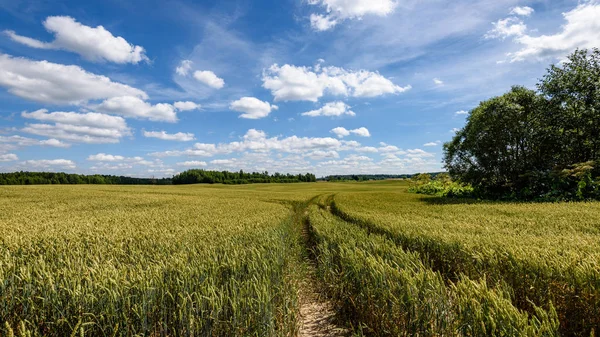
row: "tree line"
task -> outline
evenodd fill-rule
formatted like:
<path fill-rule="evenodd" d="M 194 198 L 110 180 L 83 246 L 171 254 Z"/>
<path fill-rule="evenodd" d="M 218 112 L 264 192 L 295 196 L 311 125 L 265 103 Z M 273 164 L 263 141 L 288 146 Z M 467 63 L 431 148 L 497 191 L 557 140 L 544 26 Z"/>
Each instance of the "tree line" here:
<path fill-rule="evenodd" d="M 50 184 L 103 184 L 126 185 L 168 185 L 172 184 L 172 178 L 162 178 L 158 179 L 150 178 L 137 178 L 121 176 L 105 175 L 88 175 L 45 172 L 25 172 L 21 171 L 12 173 L 0 173 L 0 185 L 27 185 Z"/>
<path fill-rule="evenodd" d="M 476 194 L 496 198 L 564 200 L 600 199 L 600 167 L 598 163 L 600 152 L 600 49 L 574 51 L 564 63 L 552 65 L 533 91 L 518 85 L 503 95 L 481 102 L 478 107 L 470 111 L 465 127 L 458 131 L 451 141 L 444 145 L 444 164 L 454 181 L 472 185 Z"/>
<path fill-rule="evenodd" d="M 173 184 L 177 185 L 182 184 L 213 184 L 217 183 L 228 184 L 241 184 L 264 183 L 289 183 L 312 182 L 316 182 L 316 176 L 310 173 L 293 175 L 276 173 L 271 175 L 266 171 L 261 173 L 257 172 L 247 173 L 242 170 L 238 172 L 218 171 L 211 171 L 199 169 L 191 169 L 175 175 L 172 179 Z"/>
<path fill-rule="evenodd" d="M 332 175 L 322 178 L 318 179 L 330 182 L 347 181 L 364 181 L 398 179 L 409 179 L 413 177 L 413 174 L 353 174 L 349 175 Z M 429 173 L 430 176 L 434 177 L 440 173 L 439 171 L 435 173 Z"/>

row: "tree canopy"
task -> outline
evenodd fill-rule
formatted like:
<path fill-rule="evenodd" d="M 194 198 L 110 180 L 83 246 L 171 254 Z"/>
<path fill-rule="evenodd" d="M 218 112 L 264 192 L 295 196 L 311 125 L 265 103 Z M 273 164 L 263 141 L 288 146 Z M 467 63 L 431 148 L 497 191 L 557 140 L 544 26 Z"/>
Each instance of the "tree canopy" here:
<path fill-rule="evenodd" d="M 242 170 L 238 172 L 218 171 L 212 171 L 197 169 L 192 169 L 173 176 L 173 184 L 198 184 L 202 183 L 207 184 L 221 183 L 226 184 L 239 184 L 262 183 L 288 183 L 311 182 L 316 182 L 316 176 L 310 173 L 293 175 L 276 173 L 270 176 L 268 172 L 258 173 L 260 172 L 247 173 Z"/>
<path fill-rule="evenodd" d="M 599 198 L 598 174 L 598 162 L 600 154 L 600 49 L 590 51 L 578 50 L 568 57 L 567 62 L 551 66 L 538 85 L 537 92 L 517 85 L 503 95 L 486 100 L 470 112 L 465 127 L 457 132 L 453 139 L 444 145 L 444 164 L 453 179 L 473 185 L 482 195 L 499 197 L 540 198 L 554 197 L 568 199 Z"/>

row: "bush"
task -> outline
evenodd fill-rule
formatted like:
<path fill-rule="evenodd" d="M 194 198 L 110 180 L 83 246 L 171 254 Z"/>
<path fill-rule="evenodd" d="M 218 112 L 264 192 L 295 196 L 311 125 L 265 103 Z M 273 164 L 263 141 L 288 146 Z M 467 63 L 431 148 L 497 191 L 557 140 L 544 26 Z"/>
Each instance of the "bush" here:
<path fill-rule="evenodd" d="M 421 174 L 414 177 L 408 192 L 422 194 L 433 195 L 441 197 L 460 198 L 474 197 L 474 188 L 470 185 L 466 185 L 451 181 L 449 175 L 444 173 L 436 176 L 434 180 L 424 176 L 430 176 Z"/>

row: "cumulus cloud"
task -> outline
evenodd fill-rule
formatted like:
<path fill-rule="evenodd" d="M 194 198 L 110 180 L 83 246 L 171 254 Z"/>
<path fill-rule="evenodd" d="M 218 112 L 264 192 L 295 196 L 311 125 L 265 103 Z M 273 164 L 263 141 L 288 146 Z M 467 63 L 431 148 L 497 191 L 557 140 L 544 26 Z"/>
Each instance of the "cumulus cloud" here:
<path fill-rule="evenodd" d="M 458 115 L 467 115 L 469 112 L 465 110 L 458 110 L 460 111 L 456 111 L 455 114 Z"/>
<path fill-rule="evenodd" d="M 251 119 L 258 119 L 266 117 L 270 114 L 272 110 L 276 110 L 279 108 L 275 105 L 271 105 L 270 103 L 262 101 L 254 97 L 242 97 L 242 98 L 231 103 L 229 108 L 234 111 L 241 112 L 240 118 Z"/>
<path fill-rule="evenodd" d="M 87 159 L 88 161 L 106 163 L 125 163 L 126 165 L 117 166 L 113 166 L 112 169 L 118 169 L 129 168 L 133 167 L 132 164 L 151 166 L 156 165 L 153 162 L 146 160 L 142 157 L 138 156 L 134 157 L 126 157 L 119 155 L 115 155 L 103 153 L 99 153 L 95 155 L 89 155 Z M 111 167 L 105 166 L 99 166 L 98 168 L 109 168 Z"/>
<path fill-rule="evenodd" d="M 104 153 L 98 153 L 100 154 L 92 155 L 88 156 L 87 160 L 92 161 L 102 161 L 109 162 L 122 161 L 126 158 L 125 157 L 106 154 Z"/>
<path fill-rule="evenodd" d="M 264 131 L 254 129 L 250 129 L 244 136 L 242 140 L 228 143 L 216 144 L 196 143 L 193 148 L 182 151 L 170 151 L 153 153 L 150 155 L 159 157 L 176 156 L 202 156 L 209 157 L 221 154 L 228 154 L 248 151 L 252 152 L 267 153 L 271 151 L 290 153 L 302 153 L 307 151 L 324 150 L 332 150 L 341 149 L 344 144 L 337 139 L 328 137 L 322 138 L 314 137 L 302 137 L 292 136 L 284 138 L 276 137 L 269 138 Z"/>
<path fill-rule="evenodd" d="M 50 170 L 59 168 L 64 169 L 76 169 L 76 164 L 72 160 L 62 159 L 54 159 L 50 160 L 44 159 L 39 160 L 28 160 L 21 163 L 26 167 L 30 168 Z"/>
<path fill-rule="evenodd" d="M 578 5 L 575 9 L 562 14 L 566 22 L 562 27 L 561 31 L 555 34 L 551 35 L 532 36 L 527 34 L 522 34 L 515 39 L 516 43 L 523 45 L 522 49 L 514 53 L 509 54 L 510 61 L 514 62 L 526 60 L 541 60 L 549 58 L 561 58 L 578 48 L 587 49 L 600 47 L 600 3 L 596 1 L 591 1 Z"/>
<path fill-rule="evenodd" d="M 306 154 L 305 156 L 313 160 L 333 159 L 341 157 L 337 151 L 329 150 L 331 151 L 316 150 L 318 151 L 313 151 Z"/>
<path fill-rule="evenodd" d="M 115 114 L 127 117 L 145 119 L 153 121 L 176 122 L 177 120 L 177 115 L 175 110 L 175 106 L 165 103 L 161 103 L 153 105 L 137 97 L 131 96 L 123 96 L 121 97 L 116 97 L 106 100 L 97 106 L 96 105 L 96 110 L 103 113 Z"/>
<path fill-rule="evenodd" d="M 180 162 L 175 165 L 181 166 L 188 167 L 203 167 L 207 166 L 207 163 L 203 161 L 187 161 L 183 162 Z"/>
<path fill-rule="evenodd" d="M 25 58 L 17 58 L 4 54 L 0 54 L 0 86 L 5 87 L 10 93 L 26 99 L 44 103 L 61 104 L 80 104 L 89 101 L 127 95 L 147 99 L 147 94 L 140 90 L 117 82 L 113 82 L 107 77 L 90 73 L 77 66 L 57 64 L 46 61 L 32 61 Z"/>
<path fill-rule="evenodd" d="M 180 64 L 176 69 L 176 73 L 182 76 L 187 76 L 189 73 L 192 67 L 193 62 L 190 60 L 182 60 Z"/>
<path fill-rule="evenodd" d="M 338 24 L 338 21 L 329 16 L 326 16 L 318 14 L 311 14 L 310 19 L 311 27 L 316 30 L 319 31 L 324 31 L 328 30 L 332 28 Z"/>
<path fill-rule="evenodd" d="M 208 86 L 215 89 L 220 89 L 224 87 L 225 83 L 223 79 L 218 77 L 214 72 L 210 71 L 195 71 L 193 75 L 196 80 L 203 83 Z"/>
<path fill-rule="evenodd" d="M 484 36 L 489 39 L 494 38 L 501 39 L 512 38 L 514 42 L 523 47 L 516 52 L 507 54 L 509 62 L 515 62 L 529 60 L 539 61 L 550 58 L 561 58 L 577 49 L 590 49 L 600 47 L 600 1 L 585 1 L 572 10 L 562 14 L 566 22 L 561 26 L 560 31 L 554 34 L 535 36 L 528 32 L 528 27 L 519 16 L 526 17 L 533 13 L 533 9 L 528 7 L 514 7 L 511 12 L 514 16 L 505 18 L 493 23 L 494 28 Z"/>
<path fill-rule="evenodd" d="M 428 147 L 433 147 L 437 146 L 441 144 L 441 141 L 437 140 L 439 141 L 430 142 L 423 145 L 423 146 Z"/>
<path fill-rule="evenodd" d="M 0 154 L 0 162 L 5 162 L 16 161 L 18 160 L 18 156 L 15 154 L 10 153 L 6 154 Z"/>
<path fill-rule="evenodd" d="M 184 133 L 180 132 L 173 134 L 169 134 L 165 131 L 155 131 L 151 132 L 147 131 L 143 131 L 143 135 L 146 137 L 151 138 L 157 138 L 162 140 L 177 141 L 182 141 L 184 142 L 191 141 L 195 140 L 195 137 L 193 133 Z"/>
<path fill-rule="evenodd" d="M 534 11 L 534 9 L 530 7 L 526 6 L 518 6 L 513 8 L 512 7 L 510 14 L 522 16 L 526 16 L 527 17 L 531 15 Z"/>
<path fill-rule="evenodd" d="M 488 39 L 496 39 L 494 38 L 504 39 L 515 36 L 522 36 L 526 32 L 527 26 L 519 19 L 515 17 L 504 18 L 493 23 L 494 28 L 486 33 L 485 38 Z"/>
<path fill-rule="evenodd" d="M 327 103 L 322 107 L 318 109 L 302 113 L 303 116 L 315 117 L 322 116 L 326 116 L 335 117 L 345 115 L 354 116 L 357 114 L 350 110 L 352 108 L 343 102 L 339 101 L 337 102 L 331 102 Z"/>
<path fill-rule="evenodd" d="M 337 127 L 329 131 L 339 137 L 337 138 L 342 138 L 350 135 L 350 131 L 342 127 Z"/>
<path fill-rule="evenodd" d="M 368 129 L 364 127 L 360 127 L 360 128 L 352 130 L 350 130 L 350 132 L 357 135 L 361 137 L 370 137 L 371 135 Z"/>
<path fill-rule="evenodd" d="M 354 134 L 358 136 L 365 137 L 369 137 L 371 136 L 369 131 L 367 128 L 363 127 L 351 130 L 348 130 L 342 127 L 337 127 L 329 131 L 339 137 L 337 138 L 341 138 L 351 135 L 349 134 Z"/>
<path fill-rule="evenodd" d="M 72 144 L 65 143 L 59 140 L 53 138 L 49 139 L 40 140 L 21 136 L 15 135 L 10 136 L 0 136 L 0 144 L 10 145 L 8 147 L 11 149 L 16 149 L 17 147 L 32 146 L 45 146 L 61 148 L 69 148 Z M 2 146 L 0 146 L 0 152 L 2 152 Z"/>
<path fill-rule="evenodd" d="M 22 117 L 47 122 L 52 122 L 55 124 L 29 124 L 21 130 L 27 133 L 59 139 L 73 142 L 103 144 L 104 143 L 118 143 L 122 137 L 132 134 L 124 119 L 120 117 L 96 113 L 54 112 L 50 113 L 45 109 L 41 109 L 30 113 L 26 112 L 22 112 Z M 53 141 L 44 145 L 60 144 Z"/>
<path fill-rule="evenodd" d="M 99 113 L 86 113 L 64 112 L 50 112 L 46 109 L 42 109 L 31 112 L 22 112 L 21 115 L 23 118 L 56 123 L 84 126 L 88 126 L 98 128 L 109 128 L 121 130 L 127 129 L 127 124 L 123 118 Z"/>
<path fill-rule="evenodd" d="M 312 5 L 319 5 L 325 8 L 327 15 L 311 15 L 311 25 L 313 29 L 320 31 L 331 29 L 340 22 L 347 19 L 359 19 L 366 15 L 385 16 L 393 12 L 398 3 L 394 0 L 309 0 L 308 3 Z"/>
<path fill-rule="evenodd" d="M 187 111 L 199 109 L 201 108 L 201 105 L 194 102 L 188 101 L 183 102 L 179 101 L 180 102 L 175 102 L 174 105 L 175 108 L 180 111 Z"/>
<path fill-rule="evenodd" d="M 434 78 L 433 81 L 435 85 L 439 86 L 443 86 L 444 84 L 444 82 L 438 78 Z"/>
<path fill-rule="evenodd" d="M 4 32 L 14 41 L 26 45 L 33 48 L 44 49 L 57 49 L 69 51 L 77 53 L 86 59 L 95 62 L 107 61 L 121 64 L 130 63 L 136 64 L 142 61 L 149 61 L 146 55 L 143 47 L 131 44 L 120 36 L 116 37 L 102 26 L 92 27 L 86 26 L 67 16 L 50 16 L 42 23 L 47 31 L 55 35 L 55 40 L 51 42 L 44 42 L 27 37 L 21 36 L 10 30 Z"/>
<path fill-rule="evenodd" d="M 314 67 L 301 67 L 287 64 L 282 66 L 275 64 L 263 71 L 263 88 L 270 90 L 276 101 L 317 101 L 326 93 L 337 96 L 368 97 L 375 97 L 387 94 L 397 94 L 412 89 L 410 85 L 403 87 L 397 85 L 377 72 L 372 72 L 364 70 L 352 71 L 337 67 L 322 67 L 318 65 Z"/>

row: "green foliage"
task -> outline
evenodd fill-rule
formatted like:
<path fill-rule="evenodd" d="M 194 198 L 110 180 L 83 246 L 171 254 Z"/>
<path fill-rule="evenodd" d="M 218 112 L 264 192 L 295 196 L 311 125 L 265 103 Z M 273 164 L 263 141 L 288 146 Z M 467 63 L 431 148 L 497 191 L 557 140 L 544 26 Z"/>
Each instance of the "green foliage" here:
<path fill-rule="evenodd" d="M 433 180 L 428 174 L 421 174 L 413 176 L 411 180 L 411 184 L 408 191 L 412 193 L 431 195 L 434 195 L 439 197 L 460 198 L 468 198 L 474 196 L 474 190 L 472 186 L 453 182 L 447 173 L 438 174 Z"/>
<path fill-rule="evenodd" d="M 102 175 L 86 175 L 61 173 L 47 172 L 25 172 L 21 171 L 12 173 L 0 173 L 0 185 L 28 185 L 51 184 L 102 184 L 125 185 L 169 185 L 172 183 L 170 178 L 163 178 L 159 179 L 149 178 L 136 178 L 120 176 Z"/>
<path fill-rule="evenodd" d="M 596 165 L 592 164 L 588 174 L 575 179 L 568 174 L 560 174 L 564 170 L 570 170 L 582 163 L 597 162 L 600 158 L 600 69 L 600 49 L 590 51 L 579 50 L 570 56 L 568 61 L 558 66 L 553 65 L 538 85 L 539 92 L 520 87 L 513 87 L 510 92 L 483 102 L 470 112 L 466 126 L 457 132 L 452 140 L 444 145 L 444 156 L 445 166 L 456 181 L 472 185 L 479 195 L 496 198 L 563 200 L 582 200 L 599 197 L 596 190 L 600 173 Z"/>
<path fill-rule="evenodd" d="M 404 179 L 410 179 L 415 175 L 407 174 L 392 175 L 386 174 L 353 174 L 351 175 L 335 175 L 327 176 L 321 179 L 331 182 L 350 181 L 369 181 L 388 180 L 393 179 L 397 180 Z M 440 173 L 428 173 L 429 175 L 434 177 Z"/>
<path fill-rule="evenodd" d="M 241 170 L 239 172 L 217 171 L 210 171 L 198 169 L 190 169 L 174 176 L 172 180 L 174 185 L 187 184 L 212 184 L 216 183 L 229 184 L 242 184 L 265 183 L 288 183 L 311 182 L 316 182 L 316 176 L 311 173 L 294 175 L 290 174 L 285 175 L 278 173 L 271 175 L 267 172 L 261 173 L 256 172 L 250 173 L 246 173 Z"/>

